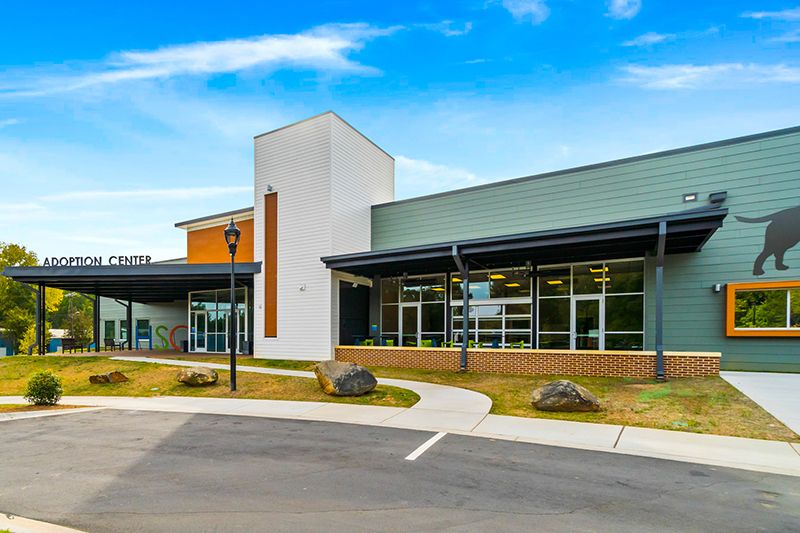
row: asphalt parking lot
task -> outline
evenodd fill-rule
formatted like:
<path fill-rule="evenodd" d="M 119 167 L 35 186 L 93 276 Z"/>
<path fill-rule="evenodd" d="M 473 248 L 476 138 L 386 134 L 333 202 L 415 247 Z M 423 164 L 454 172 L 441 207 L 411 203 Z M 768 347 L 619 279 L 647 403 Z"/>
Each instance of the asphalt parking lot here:
<path fill-rule="evenodd" d="M 229 416 L 103 410 L 0 423 L 0 511 L 94 532 L 217 531 L 593 531 L 796 531 L 800 522 L 800 478 L 606 453 L 459 436 L 447 434 L 413 461 L 405 459 L 435 434 L 425 432 L 330 423 Z"/>

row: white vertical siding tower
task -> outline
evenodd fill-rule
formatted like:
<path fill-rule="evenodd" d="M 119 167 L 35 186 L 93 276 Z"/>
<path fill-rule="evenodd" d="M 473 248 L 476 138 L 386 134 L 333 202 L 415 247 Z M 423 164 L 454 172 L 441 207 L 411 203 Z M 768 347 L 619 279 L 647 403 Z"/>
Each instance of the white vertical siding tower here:
<path fill-rule="evenodd" d="M 394 199 L 394 159 L 335 114 L 327 112 L 255 138 L 255 260 L 264 262 L 265 251 L 264 196 L 271 190 L 278 195 L 277 284 L 277 337 L 264 337 L 264 273 L 256 275 L 254 291 L 254 352 L 256 357 L 320 360 L 330 358 L 338 338 L 338 285 L 340 279 L 351 282 L 357 280 L 328 271 L 319 257 L 330 255 L 370 250 L 371 244 L 371 205 Z"/>

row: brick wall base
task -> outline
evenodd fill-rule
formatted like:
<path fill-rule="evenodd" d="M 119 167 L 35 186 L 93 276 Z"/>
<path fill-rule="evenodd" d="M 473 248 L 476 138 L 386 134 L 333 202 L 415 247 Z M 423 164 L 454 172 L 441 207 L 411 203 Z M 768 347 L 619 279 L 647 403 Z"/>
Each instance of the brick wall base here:
<path fill-rule="evenodd" d="M 656 376 L 656 353 L 645 351 L 587 351 L 553 350 L 469 349 L 467 371 L 495 373 L 594 376 L 652 378 Z M 356 363 L 365 366 L 378 366 L 457 371 L 460 365 L 460 348 L 371 347 L 367 346 L 336 346 L 335 351 L 335 360 Z M 668 378 L 714 376 L 719 375 L 720 353 L 712 352 L 664 352 L 665 373 Z"/>

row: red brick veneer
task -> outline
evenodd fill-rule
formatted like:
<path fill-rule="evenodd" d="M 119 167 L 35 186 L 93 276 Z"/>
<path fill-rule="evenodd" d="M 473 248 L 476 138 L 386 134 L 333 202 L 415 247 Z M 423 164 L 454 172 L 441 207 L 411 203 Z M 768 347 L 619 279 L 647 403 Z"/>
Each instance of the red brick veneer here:
<path fill-rule="evenodd" d="M 601 351 L 490 349 L 469 349 L 467 370 L 478 372 L 525 374 L 637 377 L 644 378 L 656 377 L 656 353 L 648 351 Z M 335 360 L 352 362 L 366 366 L 381 366 L 455 371 L 459 370 L 460 348 L 371 347 L 367 346 L 336 346 L 335 351 Z M 664 352 L 665 373 L 667 377 L 718 376 L 721 354 L 716 352 Z"/>

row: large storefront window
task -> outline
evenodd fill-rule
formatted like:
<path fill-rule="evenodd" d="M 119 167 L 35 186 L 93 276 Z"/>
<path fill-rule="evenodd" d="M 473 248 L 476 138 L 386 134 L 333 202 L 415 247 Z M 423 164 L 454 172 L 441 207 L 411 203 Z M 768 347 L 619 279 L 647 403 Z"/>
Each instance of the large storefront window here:
<path fill-rule="evenodd" d="M 194 292 L 189 294 L 189 348 L 191 352 L 228 352 L 230 348 L 228 343 L 229 327 L 229 315 L 231 307 L 230 296 L 230 289 L 212 291 Z M 248 297 L 246 288 L 237 288 L 236 293 L 237 325 L 237 351 L 243 354 L 248 331 Z"/>
<path fill-rule="evenodd" d="M 542 349 L 583 349 L 644 350 L 644 260 L 624 260 L 539 268 L 538 277 L 538 347 Z"/>
<path fill-rule="evenodd" d="M 419 277 L 383 279 L 381 283 L 381 331 L 382 343 L 388 345 L 417 346 L 444 346 L 445 320 L 446 279 L 444 274 Z"/>
<path fill-rule="evenodd" d="M 531 328 L 531 276 L 528 268 L 471 272 L 469 279 L 469 298 L 470 304 L 468 321 L 469 333 L 468 342 L 471 346 L 528 348 L 532 347 Z M 458 274 L 451 275 L 452 320 L 451 324 L 454 344 L 461 345 L 463 335 L 463 281 Z"/>

